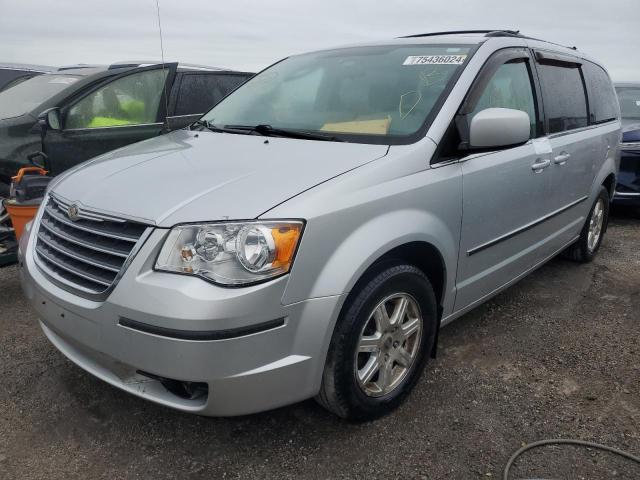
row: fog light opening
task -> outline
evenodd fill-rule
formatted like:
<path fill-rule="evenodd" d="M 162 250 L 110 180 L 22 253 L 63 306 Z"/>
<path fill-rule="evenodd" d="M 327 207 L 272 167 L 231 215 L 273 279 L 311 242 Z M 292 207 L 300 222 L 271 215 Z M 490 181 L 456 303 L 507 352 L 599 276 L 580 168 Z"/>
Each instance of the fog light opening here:
<path fill-rule="evenodd" d="M 159 381 L 167 391 L 180 398 L 187 400 L 196 400 L 207 397 L 208 393 L 208 384 L 203 382 L 195 382 L 175 380 L 159 376 L 142 371 L 138 371 L 137 373 L 155 380 Z"/>

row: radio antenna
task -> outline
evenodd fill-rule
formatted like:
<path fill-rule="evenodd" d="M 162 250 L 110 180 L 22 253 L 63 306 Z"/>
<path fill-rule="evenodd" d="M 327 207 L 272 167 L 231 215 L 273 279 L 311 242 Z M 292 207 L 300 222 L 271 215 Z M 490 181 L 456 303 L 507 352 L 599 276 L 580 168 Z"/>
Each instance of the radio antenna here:
<path fill-rule="evenodd" d="M 159 30 L 159 34 L 161 54 L 162 70 L 165 83 L 163 90 L 164 94 L 165 108 L 165 124 L 169 112 L 168 109 L 167 82 L 167 79 L 165 69 L 165 63 L 163 43 L 163 36 L 162 31 L 160 9 L 159 4 L 159 0 L 156 0 L 157 13 L 157 17 Z"/>

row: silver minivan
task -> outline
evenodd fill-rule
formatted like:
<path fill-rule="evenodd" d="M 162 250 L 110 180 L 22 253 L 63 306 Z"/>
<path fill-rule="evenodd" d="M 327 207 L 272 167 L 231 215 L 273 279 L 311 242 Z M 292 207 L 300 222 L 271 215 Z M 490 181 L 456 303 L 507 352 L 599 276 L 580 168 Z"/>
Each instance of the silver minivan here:
<path fill-rule="evenodd" d="M 614 192 L 621 130 L 618 104 L 608 74 L 596 61 L 576 51 L 506 30 L 417 35 L 373 44 L 351 46 L 293 56 L 274 64 L 237 89 L 190 127 L 99 156 L 58 177 L 20 245 L 20 274 L 24 291 L 38 313 L 45 336 L 70 360 L 106 382 L 146 399 L 184 411 L 207 415 L 240 415 L 270 409 L 313 397 L 335 414 L 348 419 L 376 418 L 397 406 L 416 383 L 428 359 L 435 354 L 439 328 L 498 293 L 561 252 L 578 261 L 589 261 L 597 253 L 607 226 L 609 202 Z"/>

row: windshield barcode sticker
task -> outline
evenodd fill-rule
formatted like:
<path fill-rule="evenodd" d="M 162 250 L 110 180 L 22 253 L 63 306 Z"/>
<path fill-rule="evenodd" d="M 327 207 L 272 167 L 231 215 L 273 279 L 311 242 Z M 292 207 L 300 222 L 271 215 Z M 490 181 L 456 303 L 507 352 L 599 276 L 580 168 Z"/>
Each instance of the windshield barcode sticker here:
<path fill-rule="evenodd" d="M 463 64 L 467 56 L 468 55 L 429 55 L 427 56 L 408 56 L 402 65 L 458 65 Z"/>

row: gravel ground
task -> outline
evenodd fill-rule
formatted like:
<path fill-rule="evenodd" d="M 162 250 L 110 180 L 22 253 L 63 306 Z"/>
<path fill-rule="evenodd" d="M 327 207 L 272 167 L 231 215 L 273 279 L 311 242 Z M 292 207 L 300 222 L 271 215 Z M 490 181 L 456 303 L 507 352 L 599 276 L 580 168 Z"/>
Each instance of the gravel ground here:
<path fill-rule="evenodd" d="M 51 346 L 38 328 L 35 315 L 22 296 L 14 267 L 0 271 L 0 478 L 45 479 L 206 478 L 386 478 L 453 479 L 498 478 L 511 453 L 525 443 L 547 438 L 567 437 L 596 441 L 640 454 L 640 218 L 623 213 L 614 217 L 599 257 L 588 266 L 557 259 L 442 331 L 438 358 L 431 363 L 410 398 L 398 411 L 374 423 L 351 424 L 338 420 L 310 401 L 266 413 L 241 418 L 213 419 L 179 413 L 136 398 L 111 387 L 74 366 Z M 640 466 L 599 451 L 569 447 L 548 447 L 528 453 L 517 463 L 510 478 L 640 479 Z"/>

